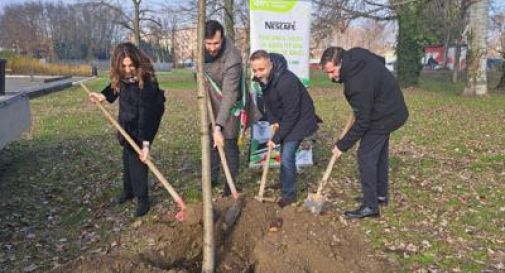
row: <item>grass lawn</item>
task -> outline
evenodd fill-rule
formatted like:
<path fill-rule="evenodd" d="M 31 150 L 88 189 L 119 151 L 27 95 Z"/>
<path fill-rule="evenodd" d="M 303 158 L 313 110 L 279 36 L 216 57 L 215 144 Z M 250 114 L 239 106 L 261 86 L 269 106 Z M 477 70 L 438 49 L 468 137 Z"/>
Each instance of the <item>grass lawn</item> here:
<path fill-rule="evenodd" d="M 380 219 L 351 222 L 349 227 L 361 230 L 377 252 L 399 265 L 401 272 L 478 272 L 503 272 L 505 260 L 505 95 L 497 93 L 481 98 L 466 98 L 458 96 L 464 85 L 449 83 L 445 74 L 422 75 L 418 87 L 403 90 L 411 113 L 409 121 L 403 128 L 393 134 L 390 146 L 390 188 L 392 203 L 384 209 Z M 115 138 L 115 132 L 95 106 L 88 103 L 84 91 L 76 87 L 31 100 L 32 130 L 0 152 L 0 268 L 2 272 L 45 271 L 86 253 L 98 253 L 102 245 L 135 222 L 131 215 L 134 205 L 123 207 L 109 207 L 110 199 L 121 190 L 121 149 Z M 167 108 L 152 151 L 157 165 L 189 202 L 200 200 L 200 143 L 195 83 L 190 69 L 158 74 L 162 89 L 166 89 Z M 341 129 L 350 110 L 342 94 L 340 85 L 331 84 L 321 72 L 314 72 L 310 90 L 318 114 L 325 120 L 317 134 L 314 150 L 315 166 L 302 171 L 299 178 L 300 202 L 306 197 L 308 186 L 313 190 L 329 159 L 331 145 Z M 328 193 L 334 210 L 339 214 L 358 205 L 353 199 L 360 192 L 354 148 L 343 156 L 334 169 Z M 260 171 L 245 169 L 247 150 L 242 147 L 242 170 L 237 184 L 252 196 L 257 189 Z M 153 203 L 165 207 L 174 206 L 165 190 L 156 185 L 151 192 Z M 99 90 L 107 83 L 107 79 L 100 78 L 87 83 L 92 89 Z M 117 104 L 106 107 L 116 114 Z M 272 180 L 277 180 L 277 171 L 272 171 Z"/>

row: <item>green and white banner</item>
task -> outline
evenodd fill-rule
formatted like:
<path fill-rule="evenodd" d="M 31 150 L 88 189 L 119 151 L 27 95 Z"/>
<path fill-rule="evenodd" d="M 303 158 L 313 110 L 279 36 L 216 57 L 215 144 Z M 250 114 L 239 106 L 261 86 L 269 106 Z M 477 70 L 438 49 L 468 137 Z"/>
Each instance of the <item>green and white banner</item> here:
<path fill-rule="evenodd" d="M 286 57 L 288 64 L 288 69 L 297 75 L 307 88 L 309 84 L 309 49 L 311 10 L 311 0 L 250 0 L 250 29 L 251 53 L 257 50 L 262 49 L 268 52 L 279 53 Z M 251 129 L 251 134 L 250 157 L 249 166 L 253 168 L 261 167 L 266 159 L 266 144 L 268 140 L 270 131 L 268 122 L 264 121 L 260 121 L 253 125 Z M 312 156 L 312 140 L 304 140 L 300 146 L 296 154 L 296 163 L 298 167 L 309 166 L 313 165 Z M 276 147 L 268 161 L 270 166 L 277 167 L 280 165 L 280 147 Z M 251 92 L 255 102 L 261 99 L 262 94 L 260 86 L 256 83 L 252 81 L 251 88 Z"/>
<path fill-rule="evenodd" d="M 286 57 L 289 69 L 298 76 L 305 86 L 309 86 L 309 55 L 311 12 L 311 0 L 250 0 L 250 30 L 251 52 L 261 49 L 271 52 L 280 53 Z"/>

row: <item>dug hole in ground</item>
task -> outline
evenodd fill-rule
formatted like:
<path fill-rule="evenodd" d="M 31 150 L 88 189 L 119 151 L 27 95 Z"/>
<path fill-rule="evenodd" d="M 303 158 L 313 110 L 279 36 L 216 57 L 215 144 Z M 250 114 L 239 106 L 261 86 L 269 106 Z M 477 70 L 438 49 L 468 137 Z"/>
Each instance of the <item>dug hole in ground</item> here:
<path fill-rule="evenodd" d="M 336 215 L 315 216 L 309 213 L 304 206 L 280 209 L 273 203 L 261 203 L 253 199 L 246 199 L 242 212 L 235 225 L 228 234 L 224 234 L 221 227 L 226 213 L 233 203 L 233 199 L 220 199 L 214 203 L 216 248 L 216 272 L 281 273 L 292 272 L 315 273 L 353 273 L 392 272 L 393 266 L 387 263 L 385 259 L 375 256 L 367 244 L 354 229 L 335 219 Z M 79 258 L 51 272 L 56 273 L 98 272 L 103 273 L 121 272 L 125 273 L 134 272 L 157 272 L 186 273 L 201 272 L 203 227 L 201 203 L 189 205 L 186 220 L 182 223 L 175 223 L 169 210 L 159 214 L 168 216 L 159 218 L 156 223 L 148 225 L 140 225 L 125 232 L 108 252 Z"/>

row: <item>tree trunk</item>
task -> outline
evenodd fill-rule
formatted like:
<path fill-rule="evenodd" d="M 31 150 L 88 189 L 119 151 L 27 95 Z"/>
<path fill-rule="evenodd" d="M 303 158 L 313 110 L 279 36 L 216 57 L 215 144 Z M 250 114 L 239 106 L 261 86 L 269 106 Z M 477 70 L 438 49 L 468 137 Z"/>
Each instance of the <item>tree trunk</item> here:
<path fill-rule="evenodd" d="M 177 54 L 176 55 L 177 51 L 176 49 L 177 47 L 176 30 L 174 25 L 172 28 L 171 34 L 172 46 L 171 51 L 172 55 L 173 65 L 174 69 L 177 68 L 178 63 Z"/>
<path fill-rule="evenodd" d="M 197 47 L 197 80 L 198 92 L 197 96 L 200 113 L 201 147 L 202 145 L 202 189 L 204 230 L 203 247 L 203 252 L 202 273 L 214 273 L 215 264 L 214 224 L 213 220 L 212 197 L 210 175 L 210 151 L 209 128 L 207 101 L 204 83 L 204 49 L 203 47 L 206 15 L 206 0 L 198 0 L 198 14 Z"/>
<path fill-rule="evenodd" d="M 457 83 L 460 72 L 461 69 L 460 64 L 462 45 L 465 44 L 469 45 L 468 44 L 467 34 L 468 30 L 468 26 L 465 26 L 463 30 L 462 28 L 462 32 L 459 36 L 459 41 L 455 41 L 457 42 L 456 47 L 455 57 L 452 76 L 451 81 L 453 83 Z M 465 19 L 467 15 L 468 9 L 469 4 L 467 3 L 471 0 L 461 0 L 461 7 L 458 19 L 463 25 L 466 20 Z"/>
<path fill-rule="evenodd" d="M 445 44 L 444 45 L 444 52 L 443 61 L 442 65 L 443 69 L 447 69 L 448 56 L 450 44 L 450 30 L 448 29 L 447 31 Z"/>
<path fill-rule="evenodd" d="M 505 90 L 505 32 L 501 34 L 501 51 L 502 59 L 504 59 L 504 61 L 502 64 L 501 68 L 502 74 L 500 78 L 500 80 L 496 88 L 497 89 Z"/>
<path fill-rule="evenodd" d="M 505 61 L 504 61 L 501 66 L 502 74 L 499 81 L 498 86 L 497 84 L 496 89 L 505 90 Z M 505 60 L 505 51 L 502 56 Z"/>
<path fill-rule="evenodd" d="M 233 41 L 235 40 L 234 21 L 233 10 L 233 6 L 234 0 L 224 0 L 225 12 L 225 32 L 227 36 L 228 37 Z"/>
<path fill-rule="evenodd" d="M 455 55 L 453 67 L 451 83 L 455 83 L 458 81 L 458 77 L 460 68 L 460 63 L 461 49 L 461 45 L 459 44 L 457 44 L 455 50 Z"/>
<path fill-rule="evenodd" d="M 451 26 L 452 25 L 449 24 L 445 25 L 446 34 L 446 38 L 444 46 L 444 52 L 442 64 L 443 69 L 447 69 L 447 67 L 448 57 L 451 32 Z M 451 1 L 445 1 L 444 6 L 444 22 L 447 22 L 448 15 L 451 4 Z"/>
<path fill-rule="evenodd" d="M 246 30 L 245 36 L 246 38 L 246 42 L 245 40 L 246 47 L 245 52 L 246 50 L 246 56 L 244 64 L 247 66 L 245 67 L 250 67 L 249 60 L 249 56 L 251 55 L 250 38 L 250 28 L 249 26 Z"/>
<path fill-rule="evenodd" d="M 464 96 L 482 96 L 488 94 L 487 85 L 487 77 L 486 73 L 487 59 L 486 55 L 487 47 L 487 41 L 486 37 L 488 16 L 489 0 L 481 0 L 473 3 L 470 8 L 470 32 L 469 47 L 467 53 L 467 85 L 462 94 Z"/>
<path fill-rule="evenodd" d="M 133 23 L 134 31 L 135 45 L 140 48 L 140 6 L 141 0 L 132 0 L 134 5 L 134 21 Z"/>

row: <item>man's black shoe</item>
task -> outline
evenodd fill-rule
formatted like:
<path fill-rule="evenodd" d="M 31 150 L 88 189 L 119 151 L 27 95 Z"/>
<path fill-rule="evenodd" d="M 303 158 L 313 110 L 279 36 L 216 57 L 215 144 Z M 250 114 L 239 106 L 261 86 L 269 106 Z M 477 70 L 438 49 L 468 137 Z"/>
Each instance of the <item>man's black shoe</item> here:
<path fill-rule="evenodd" d="M 361 207 L 353 211 L 347 211 L 343 214 L 348 218 L 355 218 L 374 217 L 379 217 L 380 215 L 379 209 L 377 208 L 372 208 L 365 206 L 361 206 Z"/>
<path fill-rule="evenodd" d="M 150 207 L 149 201 L 146 197 L 145 199 L 140 199 L 138 200 L 138 204 L 134 214 L 134 217 L 139 217 L 143 216 L 149 211 Z"/>
<path fill-rule="evenodd" d="M 212 179 L 211 177 L 211 187 L 214 187 L 218 185 L 218 180 L 216 179 Z"/>
<path fill-rule="evenodd" d="M 115 204 L 123 204 L 128 201 L 132 199 L 134 197 L 133 194 L 128 194 L 123 191 L 123 192 L 116 197 L 113 202 Z"/>
<path fill-rule="evenodd" d="M 387 196 L 378 196 L 377 199 L 378 204 L 384 206 L 388 206 L 388 201 L 389 201 Z M 361 196 L 359 196 L 354 198 L 355 201 L 363 203 L 364 202 L 364 198 Z"/>

